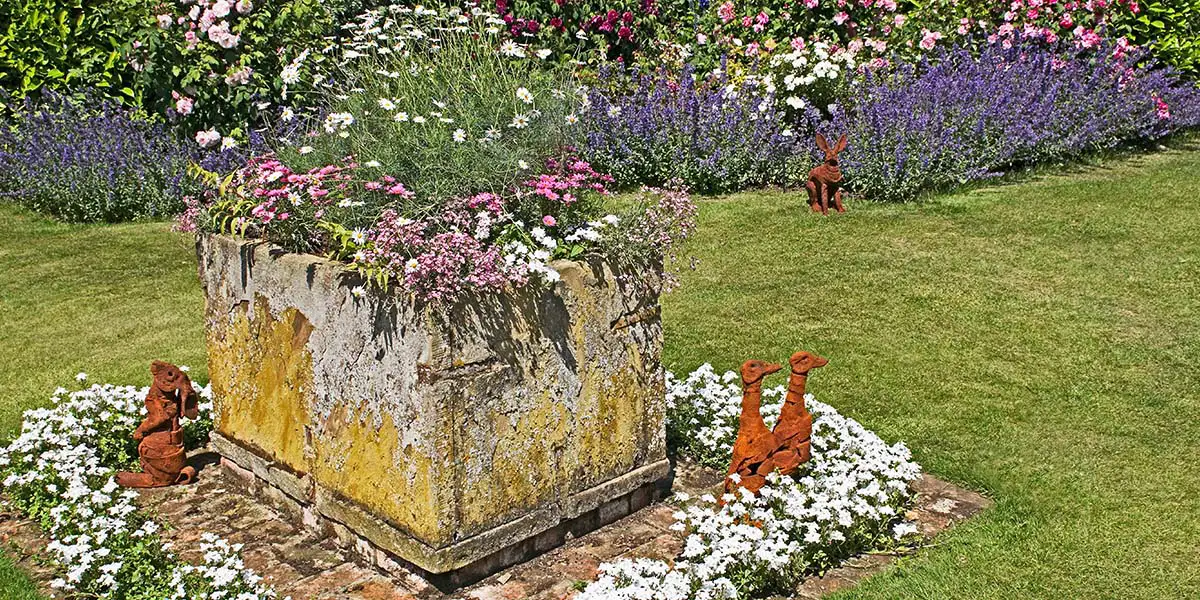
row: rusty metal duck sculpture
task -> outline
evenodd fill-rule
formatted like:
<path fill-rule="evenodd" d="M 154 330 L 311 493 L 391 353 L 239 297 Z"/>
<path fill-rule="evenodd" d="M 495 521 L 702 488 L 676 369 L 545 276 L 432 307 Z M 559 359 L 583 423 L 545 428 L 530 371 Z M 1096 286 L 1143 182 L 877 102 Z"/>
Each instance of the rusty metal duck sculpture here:
<path fill-rule="evenodd" d="M 198 415 L 197 395 L 187 375 L 175 365 L 155 360 L 150 367 L 153 380 L 145 400 L 147 415 L 132 435 L 134 440 L 139 442 L 138 451 L 142 473 L 120 472 L 116 475 L 116 482 L 123 487 L 142 488 L 161 487 L 194 481 L 196 474 L 194 468 L 186 465 L 186 455 L 183 442 L 183 431 L 178 420 L 181 415 L 194 420 Z"/>
<path fill-rule="evenodd" d="M 725 491 L 729 493 L 741 487 L 755 493 L 766 484 L 766 476 L 777 468 L 770 455 L 778 449 L 779 444 L 771 430 L 767 428 L 761 414 L 761 400 L 762 382 L 766 376 L 781 370 L 781 365 L 757 360 L 748 360 L 741 367 L 743 391 L 738 434 L 733 447 L 733 456 L 725 482 Z"/>
<path fill-rule="evenodd" d="M 825 137 L 821 134 L 817 134 L 815 139 L 818 148 L 824 152 L 825 156 L 823 163 L 810 171 L 809 179 L 806 184 L 809 200 L 809 204 L 813 212 L 820 212 L 824 215 L 828 215 L 831 200 L 837 212 L 844 213 L 845 209 L 842 202 L 842 174 L 839 167 L 838 154 L 846 148 L 847 138 L 844 133 L 833 147 L 829 145 Z"/>
<path fill-rule="evenodd" d="M 810 371 L 828 364 L 828 360 L 815 354 L 804 351 L 798 351 L 791 356 L 789 361 L 791 370 L 786 398 L 773 432 L 779 445 L 777 449 L 772 455 L 772 459 L 782 474 L 791 476 L 800 465 L 811 459 L 811 439 L 813 419 L 805 404 L 805 394 L 807 378 Z"/>

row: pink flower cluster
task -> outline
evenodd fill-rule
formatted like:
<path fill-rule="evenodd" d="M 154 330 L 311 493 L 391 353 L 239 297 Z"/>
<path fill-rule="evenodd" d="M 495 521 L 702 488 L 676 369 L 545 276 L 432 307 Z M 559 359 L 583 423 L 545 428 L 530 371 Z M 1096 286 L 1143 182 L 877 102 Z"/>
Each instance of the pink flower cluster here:
<path fill-rule="evenodd" d="M 664 188 L 643 188 L 642 193 L 643 197 L 652 199 L 646 205 L 646 210 L 637 217 L 639 222 L 626 229 L 626 234 L 630 240 L 636 243 L 643 244 L 658 252 L 665 252 L 693 233 L 697 226 L 698 208 L 682 185 L 677 181 Z"/>
<path fill-rule="evenodd" d="M 1039 40 L 1054 44 L 1062 38 L 1069 38 L 1075 46 L 1086 49 L 1098 47 L 1103 40 L 1099 32 L 1108 21 L 1113 11 L 1121 9 L 1121 5 L 1133 14 L 1140 12 L 1140 7 L 1135 0 L 1121 1 L 1103 0 L 1011 0 L 1010 2 L 994 4 L 991 11 L 991 23 L 986 19 L 961 19 L 957 32 L 964 36 L 975 26 L 988 33 L 987 39 L 991 43 L 999 42 L 1006 47 L 1011 47 L 1016 37 Z"/>
<path fill-rule="evenodd" d="M 321 220 L 330 206 L 336 205 L 344 207 L 356 205 L 358 194 L 373 193 L 410 199 L 414 194 L 393 177 L 387 176 L 361 181 L 354 176 L 359 166 L 350 156 L 343 159 L 340 164 L 332 164 L 314 168 L 304 172 L 296 172 L 274 156 L 268 155 L 255 158 L 237 174 L 235 182 L 253 198 L 259 201 L 249 212 L 259 224 L 266 225 L 274 221 L 286 221 L 298 210 L 303 210 L 315 220 Z"/>
<path fill-rule="evenodd" d="M 224 49 L 232 49 L 240 43 L 240 35 L 233 33 L 232 17 L 236 14 L 245 15 L 253 11 L 253 4 L 248 0 L 242 0 L 232 4 L 229 0 L 194 0 L 194 5 L 190 8 L 185 17 L 179 17 L 177 21 L 181 25 L 187 22 L 187 29 L 184 35 L 189 48 L 196 48 L 202 36 Z M 183 5 L 191 4 L 193 0 L 180 0 Z"/>
<path fill-rule="evenodd" d="M 484 241 L 458 230 L 438 231 L 445 228 L 444 217 L 415 220 L 403 217 L 395 209 L 384 210 L 374 227 L 366 235 L 367 243 L 364 249 L 356 258 L 356 262 L 377 266 L 385 270 L 419 298 L 428 301 L 451 301 L 470 291 L 484 292 L 503 288 L 507 285 L 524 283 L 528 278 L 528 271 L 522 263 L 506 261 L 502 246 Z M 451 221 L 459 221 L 462 215 L 456 215 Z"/>
<path fill-rule="evenodd" d="M 1124 9 L 1136 15 L 1142 10 L 1137 0 L 994 0 L 985 3 L 970 17 L 951 16 L 938 2 L 901 12 L 896 0 L 806 0 L 786 4 L 775 13 L 764 12 L 762 0 L 727 0 L 717 5 L 710 30 L 699 33 L 700 39 L 716 41 L 715 48 L 734 55 L 742 54 L 760 59 L 786 46 L 773 36 L 791 39 L 791 49 L 798 49 L 797 43 L 820 41 L 830 42 L 832 55 L 849 50 L 853 57 L 860 50 L 875 50 L 866 57 L 855 57 L 859 64 L 871 63 L 870 56 L 880 57 L 884 52 L 872 42 L 898 44 L 927 53 L 953 34 L 961 38 L 975 34 L 1010 48 L 1018 39 L 1040 40 L 1053 44 L 1064 38 L 1083 50 L 1099 47 L 1103 41 L 1101 33 L 1113 14 Z M 796 21 L 791 11 L 810 11 L 805 21 Z M 789 23 L 808 23 L 806 31 L 790 31 Z"/>
<path fill-rule="evenodd" d="M 601 231 L 612 231 L 620 218 L 610 216 L 596 220 L 595 206 L 582 200 L 584 195 L 606 194 L 613 177 L 597 172 L 586 162 L 574 157 L 546 161 L 547 172 L 516 186 L 506 194 L 484 192 L 440 202 L 435 210 L 407 211 L 404 201 L 417 195 L 387 174 L 363 178 L 361 166 L 351 157 L 305 171 L 295 170 L 273 155 L 256 157 L 240 171 L 209 210 L 245 229 L 250 234 L 292 246 L 288 250 L 328 252 L 351 260 L 356 269 L 394 281 L 421 301 L 454 302 L 465 294 L 488 292 L 536 279 L 554 283 L 559 275 L 551 264 L 555 258 L 577 256 L 583 245 L 601 242 Z M 662 241 L 653 235 L 636 240 L 639 247 L 656 246 Z M 193 227 L 197 211 L 191 211 L 185 226 Z M 371 226 L 352 229 L 369 221 Z"/>
<path fill-rule="evenodd" d="M 629 10 L 619 14 L 616 10 L 610 10 L 605 13 L 594 16 L 582 25 L 583 29 L 593 29 L 597 31 L 607 33 L 616 32 L 619 39 L 631 41 L 633 37 L 633 29 L 634 15 Z"/>
<path fill-rule="evenodd" d="M 534 194 L 542 196 L 552 201 L 561 201 L 565 206 L 576 202 L 578 190 L 590 190 L 603 194 L 609 193 L 606 185 L 613 182 L 612 176 L 595 171 L 588 163 L 577 158 L 568 158 L 561 163 L 553 158 L 547 161 L 548 172 L 525 182 L 524 186 L 531 189 Z"/>
<path fill-rule="evenodd" d="M 1152 98 L 1155 103 L 1157 117 L 1161 120 L 1166 120 L 1171 118 L 1170 107 L 1164 100 L 1156 95 L 1152 95 Z"/>

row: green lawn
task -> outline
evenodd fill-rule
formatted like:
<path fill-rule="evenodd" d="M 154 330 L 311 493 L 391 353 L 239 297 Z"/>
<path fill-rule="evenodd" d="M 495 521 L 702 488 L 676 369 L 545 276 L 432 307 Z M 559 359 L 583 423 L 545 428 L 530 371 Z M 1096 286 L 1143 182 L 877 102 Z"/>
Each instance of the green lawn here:
<path fill-rule="evenodd" d="M 798 194 L 752 193 L 702 201 L 700 232 L 692 248 L 700 265 L 665 302 L 666 363 L 681 374 L 707 361 L 724 370 L 750 357 L 783 360 L 796 348 L 815 350 L 832 361 L 810 381 L 810 391 L 891 440 L 906 440 L 923 466 L 937 475 L 986 492 L 997 501 L 992 510 L 937 540 L 936 544 L 844 596 L 859 598 L 1200 598 L 1200 372 L 1200 150 L 1168 152 L 1115 162 L 1073 174 L 935 198 L 927 204 L 903 206 L 851 205 L 848 215 L 820 219 L 807 213 Z M 203 380 L 201 306 L 190 241 L 156 224 L 97 227 L 64 227 L 0 206 L 0 433 L 17 427 L 20 409 L 43 402 L 50 390 L 83 369 L 96 379 L 144 383 L 151 358 L 190 363 Z M 0 560 L 0 587 L 13 580 L 11 570 Z"/>

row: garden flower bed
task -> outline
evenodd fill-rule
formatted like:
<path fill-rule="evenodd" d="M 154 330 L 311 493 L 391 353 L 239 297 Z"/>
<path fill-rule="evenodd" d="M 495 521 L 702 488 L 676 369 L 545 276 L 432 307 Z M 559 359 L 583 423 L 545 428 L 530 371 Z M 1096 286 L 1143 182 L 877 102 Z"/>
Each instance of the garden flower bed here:
<path fill-rule="evenodd" d="M 199 542 L 204 561 L 198 565 L 183 563 L 163 544 L 159 534 L 162 526 L 133 504 L 138 492 L 119 488 L 112 477 L 117 470 L 137 467 L 137 458 L 132 433 L 146 413 L 143 401 L 148 388 L 96 384 L 76 391 L 56 389 L 52 407 L 27 411 L 21 434 L 0 450 L 0 482 L 5 500 L 40 525 L 50 540 L 47 550 L 62 575 L 50 585 L 67 593 L 105 599 L 144 598 L 237 598 L 243 600 L 275 598 L 273 591 L 261 585 L 258 576 L 245 568 L 238 555 L 239 547 L 207 534 Z M 211 394 L 207 386 L 199 390 L 202 399 L 199 419 L 184 422 L 186 440 L 192 448 L 205 440 L 211 424 Z M 86 381 L 83 373 L 76 379 Z"/>
<path fill-rule="evenodd" d="M 776 477 L 757 499 L 744 493 L 725 497 L 726 505 L 718 507 L 714 496 L 678 494 L 675 529 L 685 536 L 682 553 L 676 560 L 624 559 L 601 566 L 600 578 L 585 589 L 579 598 L 744 598 L 793 589 L 803 578 L 826 570 L 855 555 L 914 542 L 916 530 L 904 514 L 914 505 L 913 484 L 922 474 L 902 444 L 889 445 L 851 419 L 809 397 L 808 403 L 815 417 L 812 463 L 794 479 Z M 22 435 L 0 451 L 5 499 L 42 526 L 52 541 L 47 549 L 63 575 L 54 585 L 103 598 L 126 598 L 161 590 L 161 597 L 193 598 L 220 590 L 241 599 L 274 597 L 237 558 L 237 547 L 207 535 L 201 541 L 204 565 L 182 565 L 161 543 L 160 526 L 132 504 L 137 493 L 118 491 L 110 473 L 131 463 L 129 436 L 141 416 L 143 389 L 126 386 L 96 385 L 74 392 L 58 391 L 53 408 L 29 411 Z M 674 440 L 692 440 L 679 451 L 703 464 L 722 461 L 734 434 L 740 391 L 731 375 L 719 376 L 707 364 L 681 381 L 668 374 L 670 405 L 668 417 Z M 201 420 L 186 423 L 190 439 L 199 440 L 207 430 L 211 412 L 210 387 L 204 387 Z M 781 387 L 764 390 L 764 415 L 775 413 L 785 394 Z"/>
<path fill-rule="evenodd" d="M 807 395 L 805 402 L 813 415 L 812 459 L 792 478 L 773 474 L 757 497 L 744 489 L 719 499 L 708 493 L 695 501 L 685 494 L 675 498 L 684 505 L 675 515 L 677 529 L 689 531 L 681 554 L 673 561 L 625 560 L 601 566 L 602 577 L 584 590 L 580 600 L 619 599 L 754 598 L 773 593 L 789 593 L 804 577 L 830 569 L 851 556 L 901 543 L 918 529 L 903 516 L 913 503 L 911 485 L 922 473 L 903 443 L 890 445 L 855 421 Z M 731 371 L 719 376 L 708 364 L 680 380 L 668 375 L 669 428 L 681 454 L 715 468 L 725 467 L 737 432 L 741 398 L 740 377 Z M 783 404 L 786 388 L 779 386 L 763 390 L 763 414 L 770 427 Z"/>

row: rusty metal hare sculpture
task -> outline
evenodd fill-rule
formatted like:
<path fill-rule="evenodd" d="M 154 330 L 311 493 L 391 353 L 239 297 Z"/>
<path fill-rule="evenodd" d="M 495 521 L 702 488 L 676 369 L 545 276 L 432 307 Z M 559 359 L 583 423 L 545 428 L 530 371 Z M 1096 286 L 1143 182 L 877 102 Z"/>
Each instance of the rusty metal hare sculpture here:
<path fill-rule="evenodd" d="M 175 365 L 155 360 L 151 366 L 153 380 L 145 401 L 147 416 L 134 432 L 134 440 L 139 442 L 138 451 L 142 473 L 121 472 L 116 475 L 116 482 L 123 487 L 141 488 L 160 487 L 189 482 L 195 479 L 196 471 L 187 465 L 183 439 L 183 431 L 178 419 L 182 415 L 194 420 L 198 415 L 197 395 L 187 375 Z"/>
<path fill-rule="evenodd" d="M 812 211 L 828 215 L 831 200 L 837 212 L 844 213 L 845 209 L 842 202 L 842 174 L 839 167 L 838 154 L 845 149 L 847 142 L 846 135 L 842 135 L 838 140 L 835 146 L 830 147 L 825 137 L 821 134 L 816 134 L 816 145 L 825 153 L 825 158 L 823 163 L 810 171 L 809 178 L 806 186 Z"/>

